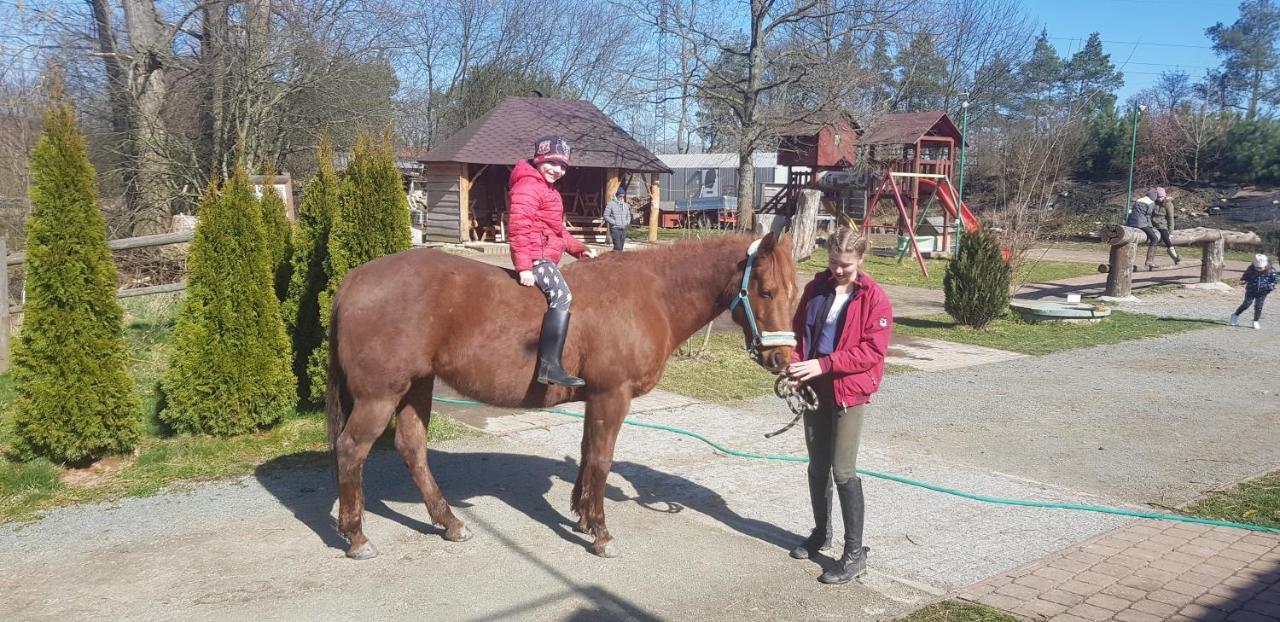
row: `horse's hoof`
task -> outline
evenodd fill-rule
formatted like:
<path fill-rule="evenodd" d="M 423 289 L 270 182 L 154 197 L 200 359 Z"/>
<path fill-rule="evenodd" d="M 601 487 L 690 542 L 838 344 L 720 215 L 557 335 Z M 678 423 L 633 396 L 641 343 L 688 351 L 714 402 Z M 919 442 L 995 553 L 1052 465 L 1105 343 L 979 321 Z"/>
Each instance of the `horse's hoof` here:
<path fill-rule="evenodd" d="M 357 547 L 353 547 L 346 552 L 346 557 L 356 560 L 368 560 L 377 557 L 378 553 L 375 547 L 370 543 L 365 543 L 364 545 Z"/>
<path fill-rule="evenodd" d="M 445 540 L 452 542 L 464 542 L 470 539 L 473 534 L 464 526 L 460 526 L 456 529 L 447 530 L 443 536 Z"/>
<path fill-rule="evenodd" d="M 598 544 L 593 545 L 592 548 L 593 553 L 602 558 L 618 558 L 621 552 L 620 547 L 612 540 L 602 546 Z"/>

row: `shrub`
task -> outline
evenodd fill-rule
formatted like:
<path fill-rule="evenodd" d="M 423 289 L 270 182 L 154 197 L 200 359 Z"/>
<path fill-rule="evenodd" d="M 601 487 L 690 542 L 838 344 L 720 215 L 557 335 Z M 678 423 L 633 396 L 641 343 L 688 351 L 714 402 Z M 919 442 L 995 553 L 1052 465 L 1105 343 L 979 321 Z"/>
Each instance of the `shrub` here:
<path fill-rule="evenodd" d="M 358 140 L 338 195 L 338 213 L 333 222 L 328 242 L 329 270 L 326 290 L 318 296 L 323 340 L 312 352 L 308 367 L 313 399 L 321 396 L 326 383 L 328 362 L 327 334 L 333 295 L 349 270 L 379 257 L 408 249 L 412 241 L 408 202 L 395 161 L 389 134 L 378 140 L 363 133 Z"/>
<path fill-rule="evenodd" d="M 963 237 L 956 258 L 949 263 L 944 278 L 944 308 L 958 323 L 980 329 L 1006 312 L 1010 297 L 1011 268 L 1002 258 L 1000 242 L 996 235 L 983 229 Z"/>
<path fill-rule="evenodd" d="M 97 204 L 95 172 L 90 163 L 70 105 L 56 99 L 45 113 L 45 129 L 30 159 L 32 211 L 26 223 L 25 304 L 21 336 L 13 352 L 15 451 L 21 458 L 42 455 L 59 462 L 83 462 L 132 449 L 140 436 L 142 417 L 141 399 L 127 371 L 127 348 L 122 333 L 123 312 L 116 297 L 117 271 L 106 243 L 106 224 Z"/>
<path fill-rule="evenodd" d="M 312 354 L 324 341 L 322 315 L 326 326 L 329 309 L 320 307 L 319 299 L 328 284 L 328 244 L 331 228 L 337 209 L 339 182 L 332 168 L 332 148 L 325 141 L 318 150 L 319 170 L 316 176 L 306 187 L 298 213 L 298 225 L 291 260 L 291 277 L 286 298 L 283 304 L 284 320 L 292 341 L 293 351 L 293 369 L 298 381 L 298 394 L 301 399 L 319 402 L 324 390 L 322 381 L 317 391 L 313 391 L 307 367 Z"/>
<path fill-rule="evenodd" d="M 201 201 L 198 224 L 188 257 L 188 289 L 174 329 L 173 358 L 161 382 L 166 405 L 159 418 L 178 431 L 232 436 L 274 424 L 295 405 L 295 383 L 289 366 L 290 350 L 278 301 L 273 290 L 270 253 L 265 242 L 264 224 L 243 170 L 239 168 L 220 193 L 211 186 Z"/>

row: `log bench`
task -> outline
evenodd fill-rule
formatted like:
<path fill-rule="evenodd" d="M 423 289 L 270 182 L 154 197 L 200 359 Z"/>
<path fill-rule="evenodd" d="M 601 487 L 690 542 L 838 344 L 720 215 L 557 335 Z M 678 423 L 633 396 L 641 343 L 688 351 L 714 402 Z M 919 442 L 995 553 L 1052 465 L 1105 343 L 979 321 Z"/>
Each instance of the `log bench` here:
<path fill-rule="evenodd" d="M 1261 238 L 1255 232 L 1241 232 L 1201 227 L 1181 229 L 1170 232 L 1170 242 L 1176 246 L 1200 245 L 1202 252 L 1200 283 L 1219 283 L 1223 274 L 1225 244 L 1242 245 L 1261 245 Z M 1137 257 L 1137 247 L 1147 243 L 1147 235 L 1140 229 L 1117 224 L 1110 224 L 1101 228 L 1098 233 L 1103 243 L 1111 246 L 1105 295 L 1112 297 L 1127 297 L 1131 295 L 1132 275 Z"/>

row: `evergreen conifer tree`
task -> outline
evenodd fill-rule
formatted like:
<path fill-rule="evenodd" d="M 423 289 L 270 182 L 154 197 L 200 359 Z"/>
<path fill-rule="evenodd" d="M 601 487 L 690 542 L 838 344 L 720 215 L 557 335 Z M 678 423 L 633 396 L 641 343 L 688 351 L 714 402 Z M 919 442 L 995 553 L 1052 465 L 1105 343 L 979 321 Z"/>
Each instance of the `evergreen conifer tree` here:
<path fill-rule="evenodd" d="M 286 296 L 290 278 L 292 234 L 291 226 L 285 213 L 285 203 L 273 186 L 264 185 L 259 203 L 263 218 L 265 239 L 269 253 L 273 274 L 273 286 L 278 300 L 283 300 Z M 275 177 L 274 170 L 268 170 L 267 179 Z"/>
<path fill-rule="evenodd" d="M 333 149 L 327 139 L 322 141 L 317 151 L 319 167 L 316 177 L 307 185 L 299 208 L 297 232 L 292 254 L 291 278 L 287 296 L 283 304 L 284 317 L 293 345 L 293 368 L 299 382 L 298 393 L 302 399 L 319 402 L 324 390 L 323 384 L 313 391 L 307 367 L 312 354 L 324 341 L 323 324 L 327 326 L 328 306 L 321 307 L 319 300 L 328 284 L 328 243 L 331 227 L 337 211 L 338 194 L 340 183 L 333 169 Z"/>
<path fill-rule="evenodd" d="M 200 205 L 199 220 L 188 258 L 188 289 L 175 326 L 172 361 L 161 382 L 166 403 L 160 419 L 178 431 L 228 436 L 253 431 L 276 422 L 295 405 L 295 385 L 290 368 L 290 350 L 279 305 L 273 289 L 270 251 L 267 247 L 259 203 L 240 167 L 219 193 L 211 185 Z"/>
<path fill-rule="evenodd" d="M 313 397 L 323 394 L 327 378 L 329 317 L 333 296 L 349 270 L 379 257 L 408 249 L 412 242 L 408 200 L 403 188 L 402 177 L 396 165 L 389 132 L 380 139 L 364 133 L 359 137 L 338 195 L 338 211 L 331 228 L 328 242 L 329 262 L 328 286 L 319 299 L 323 341 L 312 352 L 308 368 Z"/>
<path fill-rule="evenodd" d="M 948 266 L 944 276 L 944 310 L 960 324 L 980 329 L 1006 312 L 1009 303 L 1011 272 L 1010 266 L 1003 260 L 999 241 L 996 235 L 982 228 L 976 233 L 964 236 L 958 253 Z"/>
<path fill-rule="evenodd" d="M 123 312 L 116 297 L 118 275 L 106 242 L 106 224 L 97 204 L 95 172 L 88 159 L 84 140 L 77 127 L 72 108 L 57 94 L 45 113 L 45 129 L 30 159 L 32 211 L 26 223 L 25 300 L 23 326 L 13 354 L 13 375 L 17 397 L 13 409 L 16 436 L 14 448 L 19 456 L 42 455 L 59 462 L 80 463 L 134 448 L 142 427 L 142 402 L 127 371 L 127 348 L 122 333 Z"/>

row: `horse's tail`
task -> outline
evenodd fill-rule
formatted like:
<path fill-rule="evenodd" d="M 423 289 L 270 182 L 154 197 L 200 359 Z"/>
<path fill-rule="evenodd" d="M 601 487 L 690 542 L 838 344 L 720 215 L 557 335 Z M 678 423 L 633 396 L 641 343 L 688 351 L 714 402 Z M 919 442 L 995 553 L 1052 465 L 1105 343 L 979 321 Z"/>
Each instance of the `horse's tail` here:
<path fill-rule="evenodd" d="M 345 426 L 349 414 L 344 410 L 342 397 L 341 393 L 345 384 L 345 377 L 337 356 L 338 346 L 337 333 L 337 316 L 335 303 L 331 319 L 328 340 L 328 365 L 325 398 L 325 410 L 330 447 L 336 459 L 337 444 L 338 438 Z"/>

